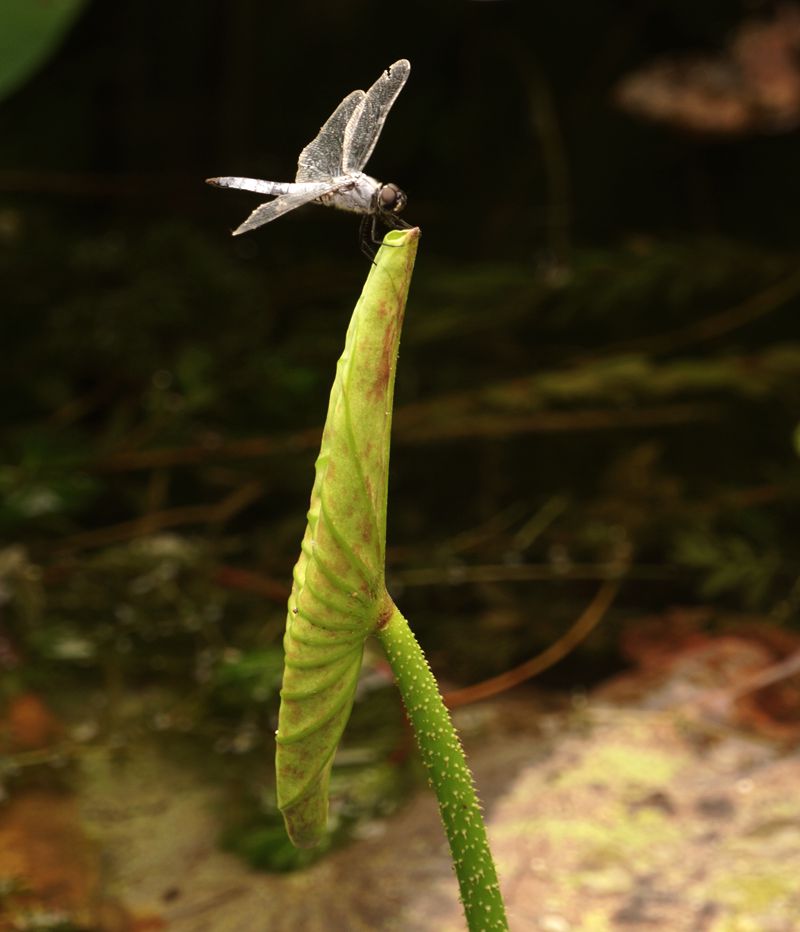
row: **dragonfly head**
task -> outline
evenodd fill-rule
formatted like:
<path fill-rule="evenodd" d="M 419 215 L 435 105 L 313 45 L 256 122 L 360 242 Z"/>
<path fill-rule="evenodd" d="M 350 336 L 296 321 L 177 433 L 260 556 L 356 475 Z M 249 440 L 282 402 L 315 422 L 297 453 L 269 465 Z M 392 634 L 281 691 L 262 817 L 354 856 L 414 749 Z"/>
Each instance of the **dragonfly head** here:
<path fill-rule="evenodd" d="M 405 194 L 399 187 L 392 183 L 381 185 L 377 195 L 377 205 L 380 211 L 396 214 L 401 213 L 407 204 L 407 198 Z"/>

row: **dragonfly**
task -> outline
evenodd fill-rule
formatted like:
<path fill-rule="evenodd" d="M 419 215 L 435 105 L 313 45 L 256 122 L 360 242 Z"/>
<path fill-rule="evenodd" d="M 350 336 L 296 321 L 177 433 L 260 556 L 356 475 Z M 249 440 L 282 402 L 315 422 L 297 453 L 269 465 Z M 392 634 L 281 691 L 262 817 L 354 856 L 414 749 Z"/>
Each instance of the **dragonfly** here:
<path fill-rule="evenodd" d="M 362 172 L 379 138 L 388 113 L 404 86 L 410 73 L 410 63 L 403 58 L 390 66 L 367 91 L 356 90 L 345 97 L 324 124 L 317 136 L 300 152 L 295 182 L 278 182 L 231 176 L 208 178 L 207 182 L 218 187 L 238 189 L 275 197 L 259 206 L 233 232 L 233 236 L 246 233 L 308 203 L 315 203 L 362 215 L 360 234 L 362 251 L 372 260 L 379 242 L 377 231 L 379 222 L 392 229 L 406 229 L 411 227 L 400 215 L 407 203 L 407 195 L 395 184 L 382 182 Z"/>

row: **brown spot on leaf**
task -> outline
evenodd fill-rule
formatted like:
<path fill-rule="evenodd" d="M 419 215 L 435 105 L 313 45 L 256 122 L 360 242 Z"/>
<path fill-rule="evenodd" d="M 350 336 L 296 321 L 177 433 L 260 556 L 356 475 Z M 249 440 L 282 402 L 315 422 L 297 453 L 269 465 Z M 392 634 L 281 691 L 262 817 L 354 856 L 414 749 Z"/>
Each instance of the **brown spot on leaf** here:
<path fill-rule="evenodd" d="M 376 374 L 373 386 L 370 392 L 370 397 L 377 399 L 385 395 L 391 376 L 396 353 L 399 328 L 402 323 L 402 316 L 394 315 L 385 328 L 383 334 L 383 341 L 380 355 L 376 369 Z M 384 308 L 383 302 L 380 308 Z"/>

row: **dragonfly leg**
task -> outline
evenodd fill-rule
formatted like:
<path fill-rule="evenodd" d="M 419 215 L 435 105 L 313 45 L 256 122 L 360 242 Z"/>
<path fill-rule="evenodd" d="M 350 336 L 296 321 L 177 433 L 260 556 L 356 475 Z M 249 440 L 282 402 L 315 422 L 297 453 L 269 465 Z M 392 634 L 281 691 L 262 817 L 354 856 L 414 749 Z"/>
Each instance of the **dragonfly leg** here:
<path fill-rule="evenodd" d="M 361 252 L 374 264 L 374 259 L 377 251 L 376 246 L 381 244 L 376 240 L 375 221 L 375 215 L 368 214 L 364 214 L 361 220 L 359 234 Z"/>
<path fill-rule="evenodd" d="M 381 218 L 387 227 L 400 230 L 407 229 L 411 229 L 413 225 L 408 222 L 403 218 L 395 214 L 388 212 L 381 214 Z"/>
<path fill-rule="evenodd" d="M 411 229 L 412 225 L 397 215 L 387 211 L 366 214 L 362 217 L 360 228 L 360 243 L 362 253 L 374 263 L 374 259 L 378 247 L 384 245 L 383 238 L 379 233 L 378 225 L 380 220 L 389 229 Z"/>

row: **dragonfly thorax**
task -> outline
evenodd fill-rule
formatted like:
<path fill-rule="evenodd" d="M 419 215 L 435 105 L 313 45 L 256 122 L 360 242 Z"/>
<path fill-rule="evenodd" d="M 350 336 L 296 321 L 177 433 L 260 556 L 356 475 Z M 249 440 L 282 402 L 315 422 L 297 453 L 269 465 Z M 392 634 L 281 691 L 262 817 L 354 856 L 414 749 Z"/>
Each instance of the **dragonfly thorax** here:
<path fill-rule="evenodd" d="M 375 212 L 383 185 L 377 180 L 361 172 L 349 174 L 332 179 L 332 189 L 320 195 L 317 201 L 322 204 L 351 212 L 362 214 L 369 214 Z"/>

